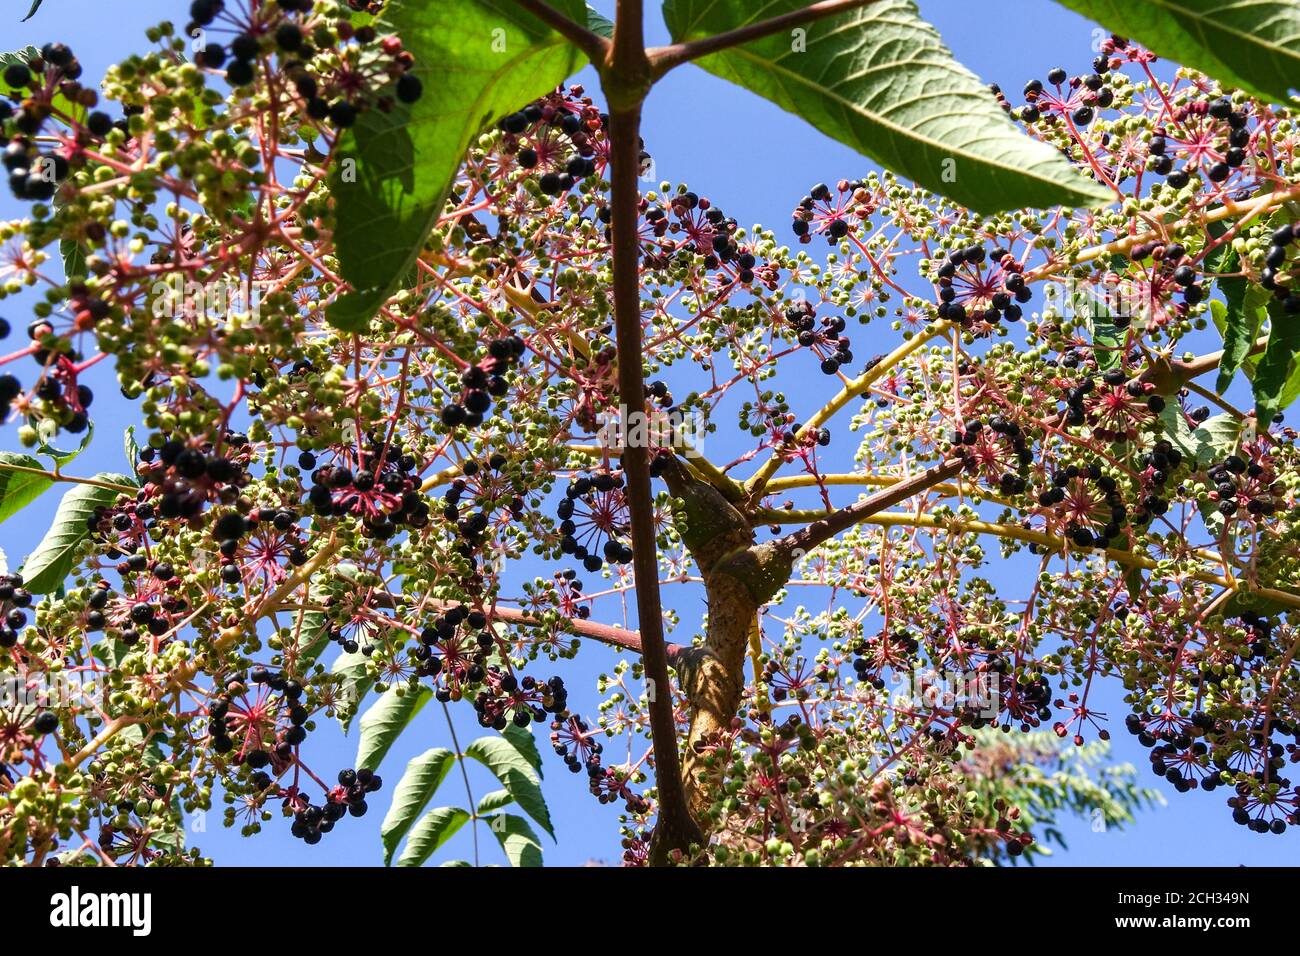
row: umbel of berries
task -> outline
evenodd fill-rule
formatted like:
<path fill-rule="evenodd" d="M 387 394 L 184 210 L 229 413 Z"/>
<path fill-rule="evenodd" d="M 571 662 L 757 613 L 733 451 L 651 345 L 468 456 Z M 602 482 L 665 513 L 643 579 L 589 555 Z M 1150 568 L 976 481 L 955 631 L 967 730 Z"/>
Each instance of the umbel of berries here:
<path fill-rule="evenodd" d="M 419 462 L 400 447 L 386 447 L 378 435 L 368 436 L 366 450 L 351 457 L 356 469 L 342 462 L 317 468 L 311 475 L 312 483 L 307 499 L 320 516 L 352 516 L 360 519 L 368 536 L 380 541 L 390 539 L 404 526 L 418 529 L 427 525 L 430 515 L 429 505 L 418 492 L 419 482 L 414 472 Z"/>
<path fill-rule="evenodd" d="M 981 420 L 973 420 L 962 429 L 954 432 L 952 438 L 953 444 L 967 471 L 980 475 L 1005 495 L 1019 494 L 1025 491 L 1027 483 L 1025 475 L 1033 458 L 1027 439 L 1019 425 L 1000 415 L 991 417 L 987 425 Z"/>
<path fill-rule="evenodd" d="M 382 788 L 382 778 L 365 768 L 354 769 L 349 768 L 339 772 L 337 777 L 338 785 L 330 790 L 322 804 L 314 805 L 309 803 L 295 810 L 290 830 L 292 835 L 310 845 L 319 844 L 323 834 L 332 831 L 336 823 L 346 816 L 359 817 L 365 815 L 369 808 L 366 797 Z"/>
<path fill-rule="evenodd" d="M 513 155 L 518 166 L 536 176 L 537 186 L 544 195 L 557 196 L 569 191 L 578 183 L 596 174 L 608 158 L 597 153 L 595 138 L 598 131 L 603 131 L 606 119 L 580 85 L 574 85 L 567 90 L 559 89 L 500 120 L 498 127 L 503 134 L 500 148 L 508 156 Z"/>
<path fill-rule="evenodd" d="M 582 561 L 587 571 L 599 571 L 605 561 L 616 564 L 628 564 L 632 558 L 632 548 L 621 538 L 630 534 L 622 473 L 601 472 L 591 477 L 583 476 L 572 481 L 557 509 L 557 514 L 560 519 L 561 551 Z"/>
<path fill-rule="evenodd" d="M 0 126 L 8 120 L 17 136 L 7 140 L 0 135 L 0 145 L 4 145 L 3 159 L 11 192 L 20 201 L 49 202 L 72 168 L 70 156 L 80 159 L 75 151 L 48 145 L 50 138 L 41 136 L 49 123 L 72 122 L 73 117 L 66 115 L 67 104 L 94 105 L 98 94 L 78 83 L 83 68 L 70 49 L 62 43 L 47 43 L 36 57 L 8 63 L 0 77 L 11 96 L 22 103 L 16 112 L 8 102 L 0 99 Z M 63 95 L 56 105 L 56 94 Z"/>
<path fill-rule="evenodd" d="M 1006 249 L 995 249 L 990 253 L 981 245 L 973 244 L 953 250 L 940 260 L 936 273 L 940 301 L 937 310 L 939 317 L 968 328 L 980 321 L 991 327 L 1002 321 L 1017 321 L 1023 317 L 1022 305 L 1032 299 L 1032 294 L 1022 275 L 1020 262 Z"/>
<path fill-rule="evenodd" d="M 21 574 L 12 573 L 0 576 L 0 614 L 4 615 L 0 623 L 0 648 L 13 648 L 18 642 L 20 632 L 28 623 L 26 609 L 31 607 L 33 595 L 23 587 L 24 581 Z"/>
<path fill-rule="evenodd" d="M 847 324 L 842 316 L 824 316 L 818 324 L 815 308 L 806 300 L 785 310 L 784 317 L 795 332 L 800 346 L 811 348 L 821 359 L 820 368 L 823 373 L 833 375 L 852 361 L 851 340 L 843 334 Z"/>

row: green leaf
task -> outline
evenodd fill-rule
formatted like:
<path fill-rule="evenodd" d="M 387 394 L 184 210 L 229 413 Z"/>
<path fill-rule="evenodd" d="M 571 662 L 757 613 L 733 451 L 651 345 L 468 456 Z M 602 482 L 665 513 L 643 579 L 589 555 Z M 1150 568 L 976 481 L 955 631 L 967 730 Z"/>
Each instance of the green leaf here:
<path fill-rule="evenodd" d="M 389 865 L 396 848 L 413 823 L 426 806 L 455 763 L 455 753 L 444 748 L 433 748 L 411 760 L 395 790 L 392 801 L 381 828 L 385 866 Z"/>
<path fill-rule="evenodd" d="M 1227 390 L 1237 370 L 1246 366 L 1248 377 L 1253 373 L 1247 359 L 1261 327 L 1269 297 L 1267 291 L 1256 285 L 1248 284 L 1239 276 L 1218 281 L 1218 286 L 1224 297 L 1225 302 L 1211 301 L 1212 319 L 1223 335 L 1224 348 L 1216 383 L 1216 391 L 1222 394 Z M 1231 259 L 1237 259 L 1234 251 Z"/>
<path fill-rule="evenodd" d="M 1114 325 L 1109 315 L 1098 315 L 1094 314 L 1092 318 L 1092 338 L 1095 356 L 1099 369 L 1103 373 L 1119 365 L 1123 356 L 1123 348 L 1126 337 L 1125 332 Z"/>
<path fill-rule="evenodd" d="M 544 776 L 542 768 L 542 758 L 537 748 L 534 736 L 530 729 L 517 726 L 511 723 L 501 733 L 502 737 L 515 747 L 540 777 Z"/>
<path fill-rule="evenodd" d="M 140 448 L 135 438 L 135 425 L 127 426 L 124 435 L 124 451 L 128 464 L 134 474 L 138 471 Z"/>
<path fill-rule="evenodd" d="M 1169 398 L 1160 415 L 1165 435 L 1178 451 L 1189 459 L 1189 464 L 1204 466 L 1221 459 L 1235 449 L 1240 433 L 1241 423 L 1232 415 L 1225 413 L 1209 419 L 1193 430 L 1188 423 L 1186 415 L 1176 400 Z"/>
<path fill-rule="evenodd" d="M 328 310 L 329 322 L 345 331 L 360 331 L 408 273 L 442 210 L 456 171 L 472 141 L 486 124 L 550 91 L 582 65 L 583 55 L 560 35 L 508 0 L 390 0 L 382 17 L 384 28 L 396 32 L 415 59 L 414 72 L 424 83 L 425 94 L 414 105 L 398 104 L 390 112 L 366 111 L 342 145 L 331 190 L 337 205 L 336 243 L 342 274 L 355 291 L 335 301 Z M 552 7 L 582 23 L 586 15 L 583 0 L 553 0 Z"/>
<path fill-rule="evenodd" d="M 698 65 L 771 101 L 888 168 L 981 213 L 989 213 L 1025 207 L 1101 205 L 1115 197 L 1074 169 L 1055 148 L 1019 133 L 982 81 L 954 59 L 934 28 L 919 17 L 913 0 L 878 0 L 861 8 L 808 24 L 802 45 L 785 32 L 699 59 Z M 805 0 L 667 0 L 662 10 L 673 40 L 683 42 L 718 34 L 807 6 Z"/>
<path fill-rule="evenodd" d="M 586 10 L 586 26 L 593 32 L 607 39 L 612 39 L 614 24 L 588 4 Z"/>
<path fill-rule="evenodd" d="M 1233 415 L 1225 412 L 1207 419 L 1193 432 L 1198 444 L 1198 455 L 1208 455 L 1203 459 L 1198 456 L 1198 462 L 1202 464 L 1217 460 L 1221 460 L 1236 449 L 1241 433 L 1241 421 Z"/>
<path fill-rule="evenodd" d="M 93 421 L 88 421 L 86 429 L 76 449 L 70 450 L 58 449 L 47 443 L 41 444 L 37 449 L 37 453 L 49 457 L 61 468 L 69 464 L 79 456 L 89 445 L 93 438 L 94 430 Z M 134 478 L 130 479 L 133 484 L 137 483 Z"/>
<path fill-rule="evenodd" d="M 512 742 L 500 737 L 481 737 L 471 743 L 465 750 L 465 755 L 481 762 L 496 776 L 516 803 L 554 839 L 553 829 L 538 777 L 529 760 Z"/>
<path fill-rule="evenodd" d="M 330 633 L 330 623 L 324 612 L 319 610 L 303 610 L 298 627 L 295 664 L 298 672 L 303 673 L 314 664 L 329 643 Z M 308 602 L 315 604 L 323 600 L 325 595 L 314 582 L 309 588 Z"/>
<path fill-rule="evenodd" d="M 1276 413 L 1282 409 L 1288 383 L 1291 378 L 1297 354 L 1300 350 L 1300 323 L 1285 314 L 1278 300 L 1271 299 L 1268 306 L 1270 329 L 1267 346 L 1257 368 L 1253 384 L 1257 418 L 1260 428 L 1266 428 Z"/>
<path fill-rule="evenodd" d="M 1228 87 L 1239 88 L 1254 95 L 1286 106 L 1300 75 L 1300 6 L 1293 0 L 1057 0 L 1065 6 L 1103 25 L 1115 34 L 1137 40 L 1157 54 L 1206 73 Z"/>
<path fill-rule="evenodd" d="M 138 724 L 130 724 L 122 729 L 119 733 L 119 738 L 132 746 L 141 748 L 140 760 L 145 767 L 153 767 L 165 761 L 167 757 L 162 748 L 160 738 L 155 734 L 151 733 L 147 736 L 143 727 Z"/>
<path fill-rule="evenodd" d="M 88 535 L 87 521 L 97 507 L 110 505 L 118 495 L 117 491 L 93 485 L 79 484 L 66 494 L 59 505 L 50 528 L 42 541 L 23 565 L 24 586 L 33 593 L 42 594 L 51 592 L 61 584 L 72 570 L 77 549 Z M 95 476 L 97 480 L 128 486 L 135 484 L 132 478 L 121 474 L 103 473 Z"/>
<path fill-rule="evenodd" d="M 476 812 L 480 817 L 509 805 L 514 802 L 508 790 L 501 789 L 490 792 L 479 800 Z"/>
<path fill-rule="evenodd" d="M 396 865 L 400 867 L 419 867 L 456 833 L 470 817 L 468 812 L 460 808 L 442 807 L 430 811 L 412 828 L 405 847 Z"/>
<path fill-rule="evenodd" d="M 12 470 L 13 467 L 35 469 L 42 472 L 46 470 L 40 461 L 30 456 L 0 451 L 0 523 L 19 512 L 53 485 L 55 480 L 44 474 L 33 474 Z"/>
<path fill-rule="evenodd" d="M 21 22 L 25 22 L 31 19 L 39 9 L 43 2 L 43 0 L 34 0 L 27 14 Z"/>
<path fill-rule="evenodd" d="M 470 868 L 473 866 L 469 862 L 461 860 L 451 860 L 440 863 L 440 867 L 457 868 Z"/>
<path fill-rule="evenodd" d="M 329 644 L 331 633 L 331 624 L 327 615 L 321 610 L 309 609 L 301 612 L 301 620 L 297 630 L 296 666 L 300 672 L 305 672 L 313 665 Z M 322 607 L 332 594 L 325 583 L 326 579 L 320 575 L 315 575 L 309 586 L 308 604 Z M 334 574 L 345 581 L 355 581 L 359 568 L 351 561 L 341 561 L 333 566 Z"/>
<path fill-rule="evenodd" d="M 331 673 L 343 677 L 339 692 L 340 713 L 337 718 L 345 735 L 349 732 L 352 721 L 355 717 L 358 705 L 375 682 L 369 671 L 369 658 L 360 653 L 348 653 L 346 651 L 339 654 L 331 668 Z"/>
<path fill-rule="evenodd" d="M 509 814 L 499 814 L 483 818 L 503 849 L 512 867 L 542 867 L 542 850 L 540 841 L 526 821 L 517 816 Z"/>
<path fill-rule="evenodd" d="M 362 717 L 360 724 L 361 731 L 355 767 L 374 770 L 397 738 L 433 694 L 427 686 L 421 685 L 415 688 L 404 687 L 402 693 L 398 694 L 398 688 L 393 688 L 383 693 Z"/>
<path fill-rule="evenodd" d="M 59 247 L 64 267 L 65 280 L 84 278 L 87 274 L 86 260 L 87 256 L 87 248 L 81 241 L 74 239 L 61 239 Z M 56 208 L 61 205 L 58 194 L 52 201 Z"/>

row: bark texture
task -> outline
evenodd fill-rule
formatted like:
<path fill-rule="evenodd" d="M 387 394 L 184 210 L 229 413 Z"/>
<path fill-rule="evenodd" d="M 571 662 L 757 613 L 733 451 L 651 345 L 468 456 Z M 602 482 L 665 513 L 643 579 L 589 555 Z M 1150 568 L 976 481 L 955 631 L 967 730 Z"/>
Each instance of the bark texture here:
<path fill-rule="evenodd" d="M 689 810 L 703 833 L 708 834 L 707 810 L 713 798 L 705 784 L 702 749 L 720 733 L 728 732 L 739 708 L 745 681 L 744 671 L 749 633 L 759 609 L 787 582 L 793 566 L 789 549 L 773 543 L 756 544 L 749 519 L 715 487 L 700 477 L 683 462 L 674 459 L 663 476 L 674 496 L 684 502 L 679 512 L 682 537 L 706 584 L 708 621 L 703 645 L 680 650 L 674 662 L 689 708 L 689 727 L 683 761 L 683 779 Z M 665 856 L 673 848 L 657 833 L 652 846 L 652 859 Z"/>

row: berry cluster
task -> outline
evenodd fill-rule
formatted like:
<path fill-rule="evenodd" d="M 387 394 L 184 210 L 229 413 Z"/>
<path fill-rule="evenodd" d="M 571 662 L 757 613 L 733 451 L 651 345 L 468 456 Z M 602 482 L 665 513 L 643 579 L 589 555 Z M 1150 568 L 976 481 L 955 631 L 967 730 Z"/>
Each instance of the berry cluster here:
<path fill-rule="evenodd" d="M 0 612 L 3 612 L 3 618 L 0 622 L 0 648 L 12 648 L 17 644 L 19 632 L 27 625 L 27 616 L 25 610 L 32 605 L 33 595 L 23 587 L 24 581 L 22 575 L 17 572 L 0 576 Z"/>
<path fill-rule="evenodd" d="M 197 517 L 210 502 L 233 504 L 250 480 L 247 470 L 250 457 L 249 440 L 240 433 L 226 433 L 220 445 L 207 440 L 194 442 L 178 437 L 167 438 L 156 448 L 147 445 L 141 452 L 137 470 L 143 485 L 140 500 L 149 502 L 153 507 L 145 513 L 164 520 Z"/>
<path fill-rule="evenodd" d="M 620 538 L 631 534 L 622 472 L 601 471 L 591 476 L 584 475 L 571 481 L 558 507 L 561 552 L 582 561 L 585 569 L 591 572 L 599 571 L 606 561 L 616 564 L 628 564 L 632 558 L 632 547 Z"/>
<path fill-rule="evenodd" d="M 28 422 L 19 431 L 20 442 L 29 446 L 36 445 L 44 434 L 47 438 L 53 433 L 45 430 L 50 427 L 73 434 L 85 433 L 89 424 L 88 410 L 95 397 L 91 389 L 78 381 L 83 368 L 83 356 L 57 335 L 48 320 L 38 319 L 29 324 L 27 330 L 33 346 L 17 355 L 28 355 L 43 370 L 32 394 L 20 407 Z M 0 376 L 0 409 L 6 408 L 23 393 L 23 387 L 16 375 L 6 373 Z M 0 338 L 7 336 L 10 330 L 9 323 L 0 318 Z"/>
<path fill-rule="evenodd" d="M 1207 497 L 1216 503 L 1217 510 L 1225 517 L 1234 516 L 1242 506 L 1253 519 L 1273 515 L 1278 506 L 1278 495 L 1285 495 L 1285 487 L 1275 483 L 1276 475 L 1267 454 L 1249 455 L 1250 450 L 1263 452 L 1259 447 L 1242 449 L 1251 460 L 1246 460 L 1235 454 L 1231 454 L 1207 468 L 1207 476 L 1214 486 Z"/>
<path fill-rule="evenodd" d="M 967 471 L 982 476 L 991 484 L 995 484 L 1002 495 L 1022 494 L 1027 486 L 1026 473 L 1034 458 L 1028 440 L 1018 424 L 1000 415 L 991 417 L 986 427 L 983 421 L 975 419 L 966 424 L 963 429 L 954 431 L 951 440 Z"/>
<path fill-rule="evenodd" d="M 368 449 L 350 456 L 358 466 L 355 471 L 343 463 L 318 467 L 311 475 L 312 484 L 307 497 L 317 514 L 323 516 L 352 515 L 361 518 L 367 534 L 375 540 L 386 540 L 396 535 L 401 525 L 419 529 L 427 524 L 430 516 L 429 505 L 419 493 L 420 482 L 413 472 L 418 463 L 415 458 L 399 449 L 388 448 L 378 436 L 370 436 Z"/>
<path fill-rule="evenodd" d="M 286 742 L 272 751 L 265 749 L 267 730 L 274 730 L 279 710 L 268 698 L 264 688 L 257 693 L 254 701 L 236 704 L 233 698 L 237 695 L 245 695 L 247 689 L 241 680 L 233 680 L 227 686 L 225 694 L 213 697 L 207 707 L 209 745 L 214 753 L 224 755 L 234 752 L 236 761 L 258 771 L 271 764 L 274 756 L 282 762 L 291 758 L 293 745 Z M 284 697 L 288 698 L 288 681 L 284 679 Z"/>
<path fill-rule="evenodd" d="M 502 731 L 512 722 L 517 727 L 527 727 L 533 722 L 544 722 L 548 713 L 563 716 L 567 711 L 567 691 L 560 677 L 552 677 L 548 682 L 541 682 L 530 676 L 519 678 L 494 666 L 488 669 L 485 680 L 486 686 L 475 696 L 474 705 L 480 725 Z"/>
<path fill-rule="evenodd" d="M 1105 473 L 1099 461 L 1086 465 L 1071 465 L 1053 475 L 1051 488 L 1040 493 L 1037 500 L 1050 528 L 1064 532 L 1075 545 L 1081 548 L 1106 548 L 1119 536 L 1128 516 L 1115 479 Z M 1151 501 L 1149 510 L 1156 514 L 1162 513 L 1168 504 L 1161 499 Z"/>
<path fill-rule="evenodd" d="M 1209 793 L 1234 778 L 1233 795 L 1226 800 L 1235 822 L 1257 833 L 1283 834 L 1290 825 L 1300 825 L 1300 792 L 1290 790 L 1292 781 L 1278 775 L 1286 764 L 1287 747 L 1271 739 L 1274 734 L 1293 737 L 1294 744 L 1289 746 L 1294 754 L 1300 751 L 1300 730 L 1283 720 L 1271 720 L 1267 734 L 1259 727 L 1249 733 L 1250 748 L 1228 751 L 1218 745 L 1233 738 L 1238 728 L 1231 723 L 1198 710 L 1186 716 L 1167 711 L 1128 714 L 1124 725 L 1143 747 L 1150 748 L 1151 772 L 1168 780 L 1182 794 L 1198 788 Z M 1271 625 L 1256 615 L 1241 616 L 1249 629 L 1262 633 Z"/>
<path fill-rule="evenodd" d="M 442 686 L 436 687 L 435 696 L 443 703 L 463 697 L 463 686 L 483 683 L 487 674 L 487 659 L 494 646 L 495 634 L 488 626 L 487 616 L 482 612 L 462 604 L 449 608 L 435 617 L 432 622 L 421 629 L 418 635 L 419 643 L 413 653 L 419 675 L 441 679 Z"/>
<path fill-rule="evenodd" d="M 1270 243 L 1264 258 L 1264 266 L 1260 276 L 1260 285 L 1272 291 L 1284 311 L 1289 314 L 1300 313 L 1300 262 L 1288 259 L 1291 246 L 1300 244 L 1300 222 L 1278 227 L 1270 236 Z M 1285 268 L 1290 270 L 1285 281 L 1278 281 Z"/>
<path fill-rule="evenodd" d="M 1065 388 L 1066 424 L 1073 426 L 1088 425 L 1095 436 L 1108 441 L 1123 442 L 1137 440 L 1142 429 L 1152 427 L 1165 407 L 1165 399 L 1156 393 L 1154 383 L 1131 377 L 1123 368 L 1112 368 L 1098 378 L 1084 378 Z"/>
<path fill-rule="evenodd" d="M 489 347 L 489 357 L 481 363 L 469 367 L 461 376 L 462 394 L 459 401 L 444 405 L 441 411 L 441 421 L 449 427 L 476 427 L 482 424 L 492 407 L 492 398 L 505 396 L 509 387 L 504 374 L 525 352 L 526 344 L 519 336 L 506 336 L 491 340 Z"/>
<path fill-rule="evenodd" d="M 878 207 L 865 180 L 842 180 L 837 183 L 835 194 L 826 183 L 818 183 L 800 201 L 793 213 L 792 230 L 803 244 L 810 242 L 813 234 L 824 234 L 831 245 L 849 236 L 853 227 L 868 217 Z"/>
<path fill-rule="evenodd" d="M 851 340 L 843 334 L 847 325 L 842 316 L 823 317 L 818 328 L 815 307 L 805 300 L 785 310 L 785 318 L 796 333 L 800 346 L 812 348 L 822 361 L 820 367 L 823 374 L 833 375 L 852 361 Z"/>
<path fill-rule="evenodd" d="M 414 62 L 396 37 L 383 38 L 377 56 L 365 57 L 361 65 L 336 68 L 325 54 L 331 51 L 317 49 L 308 20 L 315 7 L 314 0 L 279 0 L 275 7 L 263 7 L 272 14 L 234 36 L 226 45 L 211 41 L 200 50 L 195 60 L 207 69 L 220 70 L 224 65 L 226 81 L 233 87 L 248 87 L 256 81 L 259 61 L 273 53 L 279 55 L 282 70 L 299 95 L 305 115 L 314 121 L 328 121 L 339 130 L 354 126 L 361 111 L 374 106 L 386 112 L 392 110 L 395 100 L 408 104 L 418 101 L 424 91 L 420 79 L 408 71 Z M 186 32 L 191 35 L 212 25 L 225 11 L 225 0 L 193 0 Z M 337 25 L 341 40 L 355 40 L 362 48 L 376 43 L 379 35 L 372 25 L 354 28 L 345 23 Z M 392 82 L 392 92 L 375 95 L 374 90 L 385 89 Z"/>
<path fill-rule="evenodd" d="M 693 255 L 701 257 L 705 269 L 729 268 L 740 283 L 748 285 L 754 282 L 761 267 L 752 248 L 737 241 L 738 223 L 708 198 L 683 188 L 660 206 L 643 197 L 640 204 L 645 225 L 643 232 L 647 265 L 662 268 L 667 266 L 673 256 Z M 609 209 L 603 206 L 599 214 L 608 231 Z"/>
<path fill-rule="evenodd" d="M 990 253 L 981 245 L 974 244 L 936 255 L 935 261 L 939 263 L 935 271 L 940 300 L 937 312 L 940 318 L 970 329 L 978 323 L 991 327 L 1003 320 L 1018 321 L 1023 317 L 1022 305 L 1032 299 L 1032 291 L 1025 281 L 1020 262 L 1008 250 L 997 248 Z"/>
<path fill-rule="evenodd" d="M 1056 67 L 1049 71 L 1046 78 L 1053 90 L 1048 90 L 1040 79 L 1033 79 L 1027 82 L 1023 90 L 1027 105 L 1020 110 L 1019 119 L 1028 124 L 1038 123 L 1044 116 L 1067 115 L 1074 126 L 1080 128 L 1088 126 L 1095 118 L 1097 109 L 1109 107 L 1114 102 L 1114 91 L 1106 84 L 1106 75 L 1112 70 L 1111 58 L 1104 52 L 1093 60 L 1094 73 L 1071 77 L 1064 68 Z M 1001 90 L 995 92 L 1001 99 Z"/>
<path fill-rule="evenodd" d="M 460 551 L 466 558 L 471 558 L 491 525 L 494 515 L 499 514 L 508 520 L 522 520 L 525 514 L 525 504 L 522 485 L 519 476 L 507 470 L 509 461 L 504 454 L 494 453 L 481 463 L 474 459 L 467 459 L 461 467 L 462 477 L 453 480 L 443 495 L 444 507 L 442 513 L 444 519 L 455 524 L 457 534 L 461 540 Z M 470 505 L 474 510 L 467 514 Z"/>
<path fill-rule="evenodd" d="M 603 745 L 598 738 L 605 732 L 599 728 L 593 729 L 579 716 L 561 712 L 551 724 L 550 740 L 554 751 L 574 774 L 586 771 L 590 793 L 603 805 L 622 800 L 628 813 L 643 814 L 649 810 L 649 803 L 632 789 L 626 772 L 602 764 Z"/>
<path fill-rule="evenodd" d="M 8 102 L 0 100 L 0 126 L 10 120 L 17 135 L 12 140 L 0 135 L 0 145 L 4 145 L 3 160 L 12 194 L 19 200 L 46 202 L 53 198 L 59 184 L 66 179 L 71 168 L 70 157 L 77 157 L 76 152 L 60 148 L 42 152 L 37 141 L 47 121 L 57 112 L 62 120 L 74 120 L 68 113 L 96 105 L 98 97 L 94 90 L 82 87 L 78 80 L 82 73 L 81 65 L 68 47 L 60 43 L 49 43 L 42 48 L 40 55 L 24 63 L 12 63 L 4 70 L 3 79 L 15 98 L 22 96 L 22 106 L 15 112 Z M 84 134 L 104 136 L 114 125 L 105 114 L 95 112 L 88 117 Z"/>
<path fill-rule="evenodd" d="M 505 134 L 501 142 L 501 151 L 507 156 L 512 156 L 519 167 L 535 174 L 538 189 L 547 196 L 558 196 L 571 190 L 575 184 L 602 171 L 609 160 L 602 136 L 607 120 L 579 84 L 566 90 L 558 90 L 501 119 L 499 129 Z"/>
<path fill-rule="evenodd" d="M 886 687 L 883 674 L 886 669 L 904 670 L 913 664 L 920 649 L 920 642 L 905 629 L 889 632 L 884 632 L 853 644 L 852 649 L 854 655 L 852 666 L 858 680 L 869 684 L 877 690 L 882 690 Z M 775 663 L 770 661 L 767 680 L 771 681 L 770 675 L 776 673 Z M 773 693 L 774 699 L 781 700 L 785 694 Z"/>
<path fill-rule="evenodd" d="M 323 834 L 331 831 L 336 823 L 345 816 L 361 817 L 368 811 L 366 796 L 381 789 L 383 779 L 366 768 L 355 769 L 350 768 L 340 771 L 337 778 L 339 784 L 329 791 L 322 805 L 296 806 L 290 831 L 292 835 L 310 845 L 319 843 Z M 299 799 L 285 803 L 300 804 L 305 801 Z"/>

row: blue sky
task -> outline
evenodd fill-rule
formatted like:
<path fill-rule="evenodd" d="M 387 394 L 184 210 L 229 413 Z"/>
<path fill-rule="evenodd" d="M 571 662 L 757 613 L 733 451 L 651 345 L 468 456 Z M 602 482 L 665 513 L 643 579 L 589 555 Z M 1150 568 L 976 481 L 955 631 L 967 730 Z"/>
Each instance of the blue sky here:
<path fill-rule="evenodd" d="M 784 235 L 791 208 L 814 182 L 859 177 L 872 167 L 868 161 L 769 104 L 690 66 L 674 72 L 655 90 L 646 107 L 643 134 L 660 178 L 686 182 L 744 224 L 763 222 Z M 1113 687 L 1105 689 L 1102 706 L 1115 718 L 1113 755 L 1140 767 L 1140 782 L 1164 792 L 1170 805 L 1144 813 L 1135 827 L 1123 832 L 1093 833 L 1084 820 L 1062 826 L 1071 846 L 1044 865 L 1286 865 L 1294 862 L 1294 831 L 1283 837 L 1252 835 L 1230 821 L 1221 793 L 1181 795 L 1148 772 L 1145 752 L 1122 730 L 1123 705 Z M 919 0 L 923 14 L 937 25 L 958 58 L 986 81 L 1001 83 L 1013 96 L 1027 80 L 1059 64 L 1074 73 L 1085 70 L 1091 58 L 1095 25 L 1047 0 Z M 427 748 L 448 743 L 442 709 L 431 703 L 389 754 L 381 771 L 388 783 L 365 818 L 345 820 L 315 848 L 289 837 L 285 821 L 273 820 L 262 835 L 246 840 L 220 826 L 220 808 L 211 813 L 193 838 L 218 864 L 271 865 L 379 865 L 379 826 L 392 789 L 406 760 Z M 98 78 L 109 63 L 144 46 L 143 29 L 161 19 L 186 20 L 187 0 L 139 0 L 110 4 L 97 0 L 49 0 L 30 23 L 15 22 L 27 3 L 5 3 L 1 49 L 14 49 L 55 39 L 69 43 L 82 61 L 87 79 Z M 548 864 L 579 864 L 592 860 L 618 861 L 617 811 L 597 803 L 541 742 L 545 760 L 545 789 L 559 840 L 544 847 Z M 120 399 L 108 369 L 101 365 L 90 383 L 97 393 L 95 440 L 74 467 L 77 474 L 123 470 L 122 434 L 137 409 Z M 0 526 L 0 544 L 15 567 L 39 540 L 59 499 L 53 491 L 19 517 Z M 571 699 L 592 714 L 596 700 L 593 678 L 617 660 L 611 651 L 588 643 L 579 661 L 557 667 L 571 689 Z M 353 762 L 355 739 L 344 739 L 331 722 L 311 737 L 312 764 L 328 774 Z M 886 351 L 894 339 L 884 322 L 855 334 L 868 340 L 854 348 L 861 356 Z M 20 332 L 30 319 L 30 299 L 0 302 L 0 312 Z M 469 706 L 451 710 L 462 745 L 478 730 Z M 468 829 L 439 854 L 438 860 L 470 855 Z M 465 805 L 463 788 L 455 775 L 445 782 L 439 797 Z M 648 30 L 651 43 L 666 40 L 654 3 L 649 3 Z M 470 776 L 476 798 L 498 786 L 481 770 Z M 6 193 L 0 197 L 0 219 L 21 215 L 21 207 Z M 484 863 L 502 861 L 488 833 L 480 834 Z M 0 449 L 18 450 L 13 425 L 0 430 Z M 990 578 L 1013 588 L 1015 569 L 992 569 Z M 679 604 L 685 621 L 699 619 L 695 598 Z M 612 0 L 595 1 L 594 6 L 612 16 Z M 549 564 L 528 568 L 529 576 L 554 570 Z M 582 79 L 596 92 L 596 81 L 588 70 Z M 800 393 L 792 391 L 798 413 Z"/>

